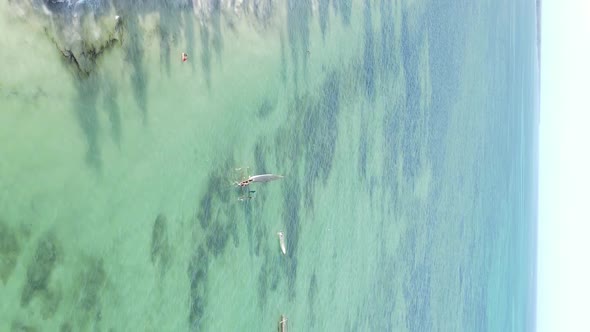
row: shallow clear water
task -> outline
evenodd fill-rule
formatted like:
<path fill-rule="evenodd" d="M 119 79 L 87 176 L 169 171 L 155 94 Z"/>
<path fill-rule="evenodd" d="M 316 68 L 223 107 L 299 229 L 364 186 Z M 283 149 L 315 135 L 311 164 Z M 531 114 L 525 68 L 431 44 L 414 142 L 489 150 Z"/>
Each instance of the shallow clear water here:
<path fill-rule="evenodd" d="M 225 2 L 175 1 L 110 5 L 105 1 L 44 9 L 25 3 L 2 3 L 0 12 L 0 40 L 0 313 L 0 330 L 81 331 L 255 331 L 276 329 L 281 313 L 286 316 L 291 331 L 483 331 L 534 330 L 535 193 L 536 107 L 538 81 L 534 1 L 297 1 Z M 254 200 L 239 201 L 240 191 L 232 186 L 236 167 L 249 167 L 248 174 L 276 173 L 286 176 L 279 181 L 252 185 Z M 278 232 L 284 231 L 287 255 L 281 255 Z M 189 53 L 189 62 L 180 62 L 181 51 Z M 227 3 L 242 4 L 234 10 Z"/>

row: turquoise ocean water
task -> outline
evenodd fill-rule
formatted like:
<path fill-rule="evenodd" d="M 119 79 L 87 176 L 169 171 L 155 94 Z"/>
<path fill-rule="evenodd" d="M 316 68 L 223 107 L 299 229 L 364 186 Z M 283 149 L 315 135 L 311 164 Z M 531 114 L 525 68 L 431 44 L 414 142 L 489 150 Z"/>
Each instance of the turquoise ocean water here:
<path fill-rule="evenodd" d="M 0 331 L 275 331 L 281 315 L 285 315 L 290 331 L 529 331 L 535 329 L 536 273 L 536 159 L 539 69 L 535 1 L 376 0 L 142 1 L 3 1 L 0 5 L 0 204 Z M 281 173 L 283 180 L 251 186 L 253 199 L 239 202 L 240 192 L 232 184 L 241 174 Z M 286 256 L 280 252 L 278 231 L 285 232 Z M 180 62 L 181 51 L 189 54 L 188 62 Z"/>

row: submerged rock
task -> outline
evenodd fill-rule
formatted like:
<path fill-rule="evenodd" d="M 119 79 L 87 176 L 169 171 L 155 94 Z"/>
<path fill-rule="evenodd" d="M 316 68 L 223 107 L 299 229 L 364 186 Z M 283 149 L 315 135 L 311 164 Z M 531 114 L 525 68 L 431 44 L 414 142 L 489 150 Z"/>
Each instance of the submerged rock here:
<path fill-rule="evenodd" d="M 206 286 L 209 264 L 209 256 L 203 247 L 199 245 L 199 248 L 194 252 L 189 264 L 188 270 L 187 270 L 190 283 L 189 304 L 189 324 L 192 330 L 199 330 L 201 326 L 203 316 L 205 311 L 207 294 L 206 290 Z"/>
<path fill-rule="evenodd" d="M 114 47 L 120 40 L 114 37 L 109 37 L 109 38 L 96 44 L 87 44 L 83 41 L 78 41 L 70 45 L 60 46 L 56 41 L 56 45 L 63 55 L 66 62 L 72 66 L 81 77 L 86 77 L 94 71 L 98 59 L 106 51 Z"/>
<path fill-rule="evenodd" d="M 72 1 L 68 0 L 43 0 L 43 3 L 47 9 L 53 13 L 62 13 L 67 12 L 70 7 L 70 5 Z M 75 0 L 73 1 L 76 2 Z"/>
<path fill-rule="evenodd" d="M 20 321 L 16 320 L 14 320 L 11 325 L 11 332 L 34 332 L 38 331 L 38 329 L 30 325 L 28 325 Z"/>
<path fill-rule="evenodd" d="M 105 305 L 103 298 L 103 294 L 109 291 L 109 280 L 104 261 L 102 257 L 92 256 L 86 256 L 81 259 L 77 265 L 79 269 L 75 274 L 74 283 L 68 286 L 66 297 L 74 300 L 74 305 L 67 309 L 69 314 L 65 316 L 68 320 L 62 322 L 60 328 L 60 332 L 75 331 L 104 331 L 104 329 L 99 327 L 103 318 L 103 309 Z"/>
<path fill-rule="evenodd" d="M 118 46 L 133 49 L 135 45 L 143 44 L 144 35 L 153 35 L 151 28 L 136 23 L 147 22 L 156 14 L 159 19 L 158 26 L 161 40 L 165 40 L 169 31 L 182 31 L 193 26 L 193 22 L 187 23 L 185 19 L 191 15 L 206 29 L 215 32 L 217 44 L 221 42 L 221 22 L 233 30 L 237 19 L 247 18 L 258 26 L 266 27 L 273 16 L 279 0 L 139 0 L 40 0 L 18 1 L 9 1 L 17 16 L 46 34 L 64 56 L 66 62 L 81 78 L 85 78 L 95 71 L 99 64 L 98 59 L 108 50 Z M 128 45 L 124 45 L 124 37 Z"/>
<path fill-rule="evenodd" d="M 32 298 L 38 292 L 47 290 L 52 271 L 54 270 L 58 256 L 58 252 L 55 240 L 50 234 L 40 237 L 38 242 L 36 251 L 32 261 L 28 264 L 26 282 L 22 292 L 21 301 L 21 306 L 27 306 Z"/>
<path fill-rule="evenodd" d="M 53 290 L 47 290 L 44 294 L 42 301 L 42 305 L 40 309 L 41 317 L 45 320 L 53 317 L 57 311 L 60 305 L 62 298 L 62 294 L 60 288 Z"/>
<path fill-rule="evenodd" d="M 5 284 L 11 275 L 16 265 L 18 258 L 20 254 L 20 247 L 18 242 L 17 233 L 13 230 L 0 219 L 0 280 Z"/>
<path fill-rule="evenodd" d="M 168 266 L 170 257 L 170 246 L 168 241 L 167 226 L 167 220 L 165 216 L 161 214 L 159 214 L 154 223 L 152 234 L 151 249 L 151 261 L 154 266 L 158 266 L 160 269 L 160 273 L 163 274 L 166 270 Z"/>
<path fill-rule="evenodd" d="M 72 332 L 73 330 L 71 323 L 67 322 L 64 322 L 60 325 L 59 332 Z"/>
<path fill-rule="evenodd" d="M 80 276 L 80 307 L 86 311 L 95 312 L 100 305 L 100 293 L 106 284 L 106 274 L 103 261 L 101 258 L 92 258 L 89 259 Z"/>
<path fill-rule="evenodd" d="M 316 317 L 315 312 L 316 312 L 315 308 L 315 304 L 316 300 L 318 297 L 318 285 L 317 280 L 316 273 L 314 272 L 311 277 L 309 282 L 308 291 L 308 298 L 309 322 L 312 327 L 315 325 Z"/>

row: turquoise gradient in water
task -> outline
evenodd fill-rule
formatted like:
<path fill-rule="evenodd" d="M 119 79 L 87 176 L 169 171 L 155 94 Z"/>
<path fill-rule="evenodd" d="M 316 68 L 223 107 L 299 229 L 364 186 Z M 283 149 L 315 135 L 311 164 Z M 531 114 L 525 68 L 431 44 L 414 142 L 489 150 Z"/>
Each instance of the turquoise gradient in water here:
<path fill-rule="evenodd" d="M 285 315 L 290 331 L 534 331 L 536 236 L 536 141 L 538 86 L 535 8 L 534 1 L 354 1 L 350 0 L 256 1 L 33 1 L 0 3 L 0 184 L 0 331 L 260 331 L 276 329 L 281 315 Z M 250 186 L 252 200 L 238 201 L 242 192 L 231 184 L 241 176 L 267 173 L 284 175 L 284 179 Z M 277 232 L 285 233 L 286 255 L 281 254 Z M 180 53 L 188 53 L 188 61 L 182 63 Z"/>

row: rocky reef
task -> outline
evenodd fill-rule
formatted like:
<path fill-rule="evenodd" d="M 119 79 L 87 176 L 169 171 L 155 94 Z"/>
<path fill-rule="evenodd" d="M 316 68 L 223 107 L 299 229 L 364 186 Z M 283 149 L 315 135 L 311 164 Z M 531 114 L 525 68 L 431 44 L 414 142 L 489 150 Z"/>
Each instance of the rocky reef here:
<path fill-rule="evenodd" d="M 0 279 L 4 285 L 6 284 L 16 265 L 22 247 L 20 246 L 17 232 L 7 225 L 4 221 L 0 220 Z"/>
<path fill-rule="evenodd" d="M 38 295 L 44 296 L 48 296 L 48 288 L 51 276 L 58 260 L 59 254 L 55 239 L 52 234 L 44 234 L 38 241 L 34 257 L 29 263 L 27 269 L 26 280 L 21 297 L 21 306 L 27 306 L 32 299 L 34 297 Z"/>
<path fill-rule="evenodd" d="M 168 222 L 166 217 L 162 214 L 159 214 L 155 220 L 152 232 L 151 251 L 151 261 L 154 266 L 159 269 L 160 276 L 163 276 L 168 268 L 171 256 L 171 248 L 168 239 L 168 234 L 167 227 Z"/>
<path fill-rule="evenodd" d="M 54 42 L 58 51 L 62 54 L 65 62 L 81 78 L 87 77 L 94 71 L 102 55 L 114 48 L 132 49 L 141 43 L 144 33 L 141 25 L 146 17 L 155 14 L 159 19 L 157 32 L 163 40 L 175 37 L 170 35 L 185 30 L 184 25 L 193 25 L 186 19 L 192 15 L 206 31 L 219 31 L 222 22 L 233 28 L 236 19 L 250 18 L 261 26 L 267 26 L 275 9 L 277 0 L 144 0 L 139 2 L 131 0 L 33 0 L 17 1 L 9 0 L 15 14 L 28 23 L 44 31 L 48 38 Z"/>

